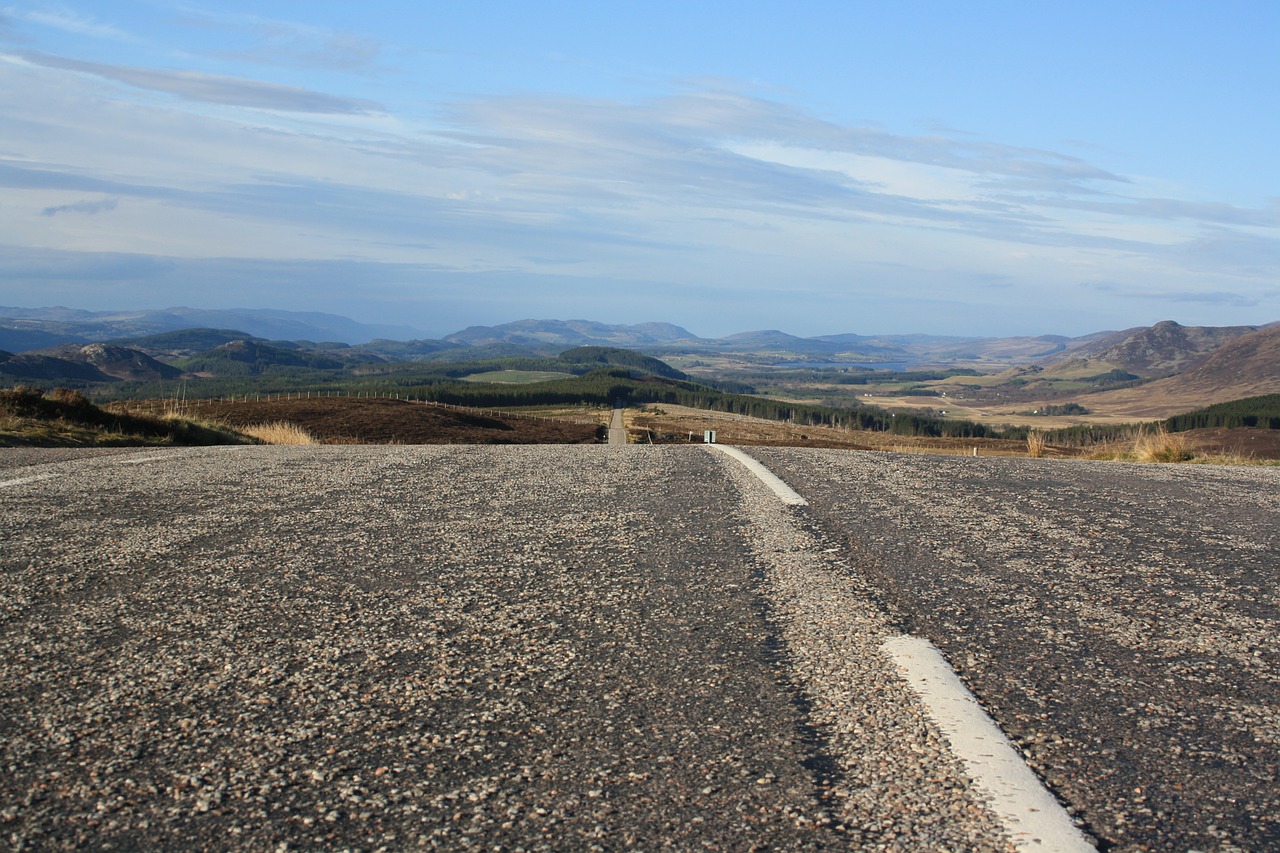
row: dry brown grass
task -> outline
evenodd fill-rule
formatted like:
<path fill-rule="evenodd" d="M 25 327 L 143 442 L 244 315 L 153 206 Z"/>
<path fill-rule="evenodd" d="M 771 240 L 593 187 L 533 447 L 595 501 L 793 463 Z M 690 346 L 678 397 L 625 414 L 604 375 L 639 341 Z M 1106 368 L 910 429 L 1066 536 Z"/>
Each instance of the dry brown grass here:
<path fill-rule="evenodd" d="M 274 445 L 314 445 L 319 443 L 316 438 L 304 429 L 292 423 L 281 421 L 270 423 L 237 428 L 241 432 L 264 443 Z"/>
<path fill-rule="evenodd" d="M 116 446 L 241 444 L 249 442 L 243 435 L 215 424 L 198 423 L 177 418 L 159 418 L 137 414 L 113 405 L 96 406 L 77 391 L 58 387 L 47 393 L 38 388 L 22 386 L 11 389 L 0 389 L 0 446 Z"/>
<path fill-rule="evenodd" d="M 1095 448 L 1088 458 L 1094 460 L 1151 463 L 1182 463 L 1194 461 L 1202 461 L 1199 454 L 1194 453 L 1187 436 L 1181 433 L 1171 433 L 1161 425 L 1156 431 L 1142 430 L 1132 442 L 1109 442 Z M 1216 454 L 1215 458 L 1224 459 L 1224 455 Z"/>
<path fill-rule="evenodd" d="M 1027 436 L 1027 445 L 1028 457 L 1033 458 L 1042 458 L 1045 454 L 1048 445 L 1046 437 L 1044 433 L 1037 430 L 1031 430 Z"/>
<path fill-rule="evenodd" d="M 1121 461 L 1132 460 L 1128 448 L 1123 448 L 1113 441 L 1105 441 L 1092 447 L 1085 458 L 1096 461 Z"/>
<path fill-rule="evenodd" d="M 1143 432 L 1135 442 L 1133 454 L 1137 461 L 1152 463 L 1173 463 L 1190 461 L 1193 457 L 1184 434 L 1170 432 L 1162 426 L 1154 433 Z"/>
<path fill-rule="evenodd" d="M 1197 454 L 1190 461 L 1196 464 L 1209 464 L 1238 466 L 1272 464 L 1277 464 L 1274 460 L 1264 461 L 1242 454 Z"/>
<path fill-rule="evenodd" d="M 1280 460 L 1274 459 L 1260 459 L 1251 454 L 1240 452 L 1224 452 L 1208 453 L 1196 452 L 1189 461 L 1193 464 L 1237 466 L 1280 466 Z"/>
<path fill-rule="evenodd" d="M 581 415 L 565 420 L 517 416 L 476 409 L 457 409 L 391 398 L 330 397 L 236 401 L 204 400 L 187 403 L 195 415 L 231 425 L 238 430 L 279 422 L 294 424 L 309 433 L 318 443 L 375 444 L 572 444 L 595 443 L 599 440 L 597 422 Z"/>

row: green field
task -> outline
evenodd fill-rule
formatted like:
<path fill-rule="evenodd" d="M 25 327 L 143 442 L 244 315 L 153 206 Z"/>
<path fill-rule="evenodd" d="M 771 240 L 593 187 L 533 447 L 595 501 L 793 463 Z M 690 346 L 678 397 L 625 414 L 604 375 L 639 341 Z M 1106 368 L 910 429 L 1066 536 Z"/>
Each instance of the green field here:
<path fill-rule="evenodd" d="M 487 383 L 512 384 L 529 384 L 566 379 L 571 379 L 575 376 L 570 373 L 543 371 L 504 370 L 476 373 L 461 378 L 461 381 Z"/>

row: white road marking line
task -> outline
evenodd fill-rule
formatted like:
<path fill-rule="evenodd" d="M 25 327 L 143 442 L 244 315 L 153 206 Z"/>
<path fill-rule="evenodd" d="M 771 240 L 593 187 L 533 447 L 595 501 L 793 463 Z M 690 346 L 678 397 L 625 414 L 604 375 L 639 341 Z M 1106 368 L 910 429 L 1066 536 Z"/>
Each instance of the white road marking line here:
<path fill-rule="evenodd" d="M 1043 785 L 970 691 L 963 684 L 940 651 L 925 639 L 902 635 L 886 639 L 881 648 L 894 661 L 979 788 L 989 793 L 993 812 L 1000 818 L 1018 850 L 1068 853 L 1097 853 L 1093 846 L 1054 797 Z M 770 488 L 786 504 L 806 507 L 808 502 L 762 464 L 738 448 L 710 443 L 704 447 L 733 457 Z"/>
<path fill-rule="evenodd" d="M 738 461 L 766 485 L 786 504 L 796 506 L 807 506 L 808 502 L 762 464 L 752 457 L 737 448 L 718 444 L 705 444 L 705 448 L 711 449 L 732 457 Z"/>
<path fill-rule="evenodd" d="M 4 481 L 0 481 L 0 488 L 7 488 L 45 480 L 54 479 L 60 476 L 55 474 L 41 474 Z"/>
<path fill-rule="evenodd" d="M 905 673 L 907 680 L 966 767 L 976 784 L 991 795 L 993 810 L 1002 820 L 1019 850 L 1052 851 L 1096 851 L 1057 801 L 1043 786 L 1002 732 L 960 680 L 940 651 L 927 640 L 907 635 L 887 639 L 881 647 Z"/>

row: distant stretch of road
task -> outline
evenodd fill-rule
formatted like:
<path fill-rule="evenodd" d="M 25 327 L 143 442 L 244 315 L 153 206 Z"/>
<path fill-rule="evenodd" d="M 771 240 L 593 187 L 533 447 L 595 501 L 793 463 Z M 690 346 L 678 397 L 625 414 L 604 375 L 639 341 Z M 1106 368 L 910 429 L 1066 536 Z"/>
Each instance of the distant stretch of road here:
<path fill-rule="evenodd" d="M 927 640 L 938 648 L 1084 834 L 1102 847 L 1163 850 L 1280 849 L 1280 470 L 918 456 L 778 448 L 742 448 L 796 496 L 791 501 L 732 456 L 693 446 L 348 447 L 0 452 L 0 834 L 10 847 L 462 849 L 713 848 L 967 850 L 1054 849 L 1031 838 L 1041 825 L 1012 823 L 920 695 L 920 679 L 891 656 L 896 638 Z"/>
<path fill-rule="evenodd" d="M 624 445 L 628 443 L 627 434 L 624 421 L 623 407 L 615 407 L 612 413 L 610 423 L 608 430 L 608 445 Z"/>

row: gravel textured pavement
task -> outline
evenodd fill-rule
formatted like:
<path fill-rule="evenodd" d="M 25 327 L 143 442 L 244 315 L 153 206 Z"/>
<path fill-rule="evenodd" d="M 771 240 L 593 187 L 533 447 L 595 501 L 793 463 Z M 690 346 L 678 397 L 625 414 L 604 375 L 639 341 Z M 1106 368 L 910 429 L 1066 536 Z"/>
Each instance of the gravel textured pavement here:
<path fill-rule="evenodd" d="M 874 650 L 885 623 L 853 579 L 816 560 L 824 551 L 795 516 L 727 462 L 694 447 L 417 447 L 210 448 L 97 455 L 14 452 L 0 475 L 0 644 L 0 835 L 11 849 L 299 848 L 402 849 L 821 849 L 1004 850 L 1009 845 L 888 661 Z"/>
<path fill-rule="evenodd" d="M 0 836 L 11 849 L 788 849 L 1009 850 L 1012 844 L 880 645 L 903 630 L 936 643 L 1050 786 L 1104 848 L 1121 850 L 1280 849 L 1280 601 L 1280 471 L 952 458 L 778 448 L 750 449 L 810 503 L 788 508 L 738 463 L 695 446 L 347 447 L 302 448 L 235 447 L 101 452 L 0 450 Z"/>
<path fill-rule="evenodd" d="M 755 447 L 751 452 L 809 500 L 817 523 L 846 548 L 851 562 L 899 627 L 936 643 L 1050 787 L 1083 819 L 1103 847 L 1124 850 L 1280 850 L 1280 470 L 870 454 Z"/>

